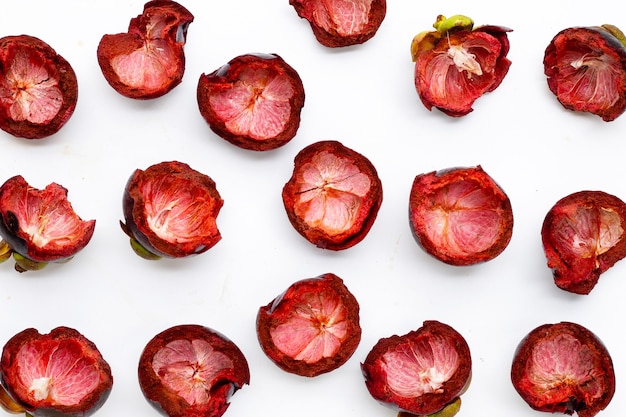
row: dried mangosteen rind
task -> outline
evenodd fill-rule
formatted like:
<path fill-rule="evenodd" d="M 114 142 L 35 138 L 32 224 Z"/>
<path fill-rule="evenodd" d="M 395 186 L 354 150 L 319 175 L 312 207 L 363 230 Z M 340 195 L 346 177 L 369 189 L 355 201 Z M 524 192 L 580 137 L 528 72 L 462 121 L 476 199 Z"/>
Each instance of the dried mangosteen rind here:
<path fill-rule="evenodd" d="M 470 350 L 464 338 L 450 326 L 436 321 L 425 321 L 422 327 L 405 335 L 380 339 L 368 354 L 361 366 L 367 388 L 374 399 L 401 412 L 416 415 L 430 415 L 441 412 L 446 409 L 453 414 L 454 410 L 458 411 L 460 404 L 459 398 L 467 389 L 471 380 L 471 372 L 472 364 Z"/>
<path fill-rule="evenodd" d="M 229 400 L 236 392 L 250 381 L 249 367 L 245 357 L 238 347 L 228 338 L 212 329 L 198 325 L 189 324 L 175 326 L 161 332 L 148 342 L 141 355 L 138 367 L 138 376 L 141 389 L 148 402 L 165 415 L 172 417 L 200 416 L 209 417 L 220 417 L 229 406 Z"/>
<path fill-rule="evenodd" d="M 341 1 L 297 0 L 290 0 L 289 4 L 294 7 L 299 17 L 307 20 L 318 42 L 324 46 L 334 48 L 355 45 L 364 43 L 373 37 L 381 26 L 386 14 L 386 0 L 356 0 L 353 8 L 342 7 Z"/>
<path fill-rule="evenodd" d="M 411 229 L 417 242 L 428 254 L 450 265 L 462 266 L 471 265 L 492 260 L 504 251 L 511 239 L 513 228 L 513 213 L 510 200 L 502 189 L 481 167 L 455 168 L 417 175 L 412 186 L 409 201 L 409 217 Z"/>
<path fill-rule="evenodd" d="M 288 218 L 295 229 L 307 240 L 322 249 L 339 250 L 350 248 L 364 239 L 373 225 L 383 199 L 382 184 L 374 166 L 366 157 L 336 141 L 320 141 L 305 147 L 295 157 L 293 174 L 283 188 L 282 197 Z"/>
<path fill-rule="evenodd" d="M 544 69 L 549 89 L 566 109 L 581 112 L 588 112 L 599 116 L 605 121 L 613 121 L 626 110 L 626 49 L 621 31 L 614 26 L 605 25 L 594 27 L 576 27 L 564 29 L 555 36 L 545 50 L 544 59 Z"/>
<path fill-rule="evenodd" d="M 130 20 L 128 32 L 102 36 L 97 51 L 98 63 L 105 78 L 112 88 L 120 94 L 133 99 L 151 99 L 163 96 L 181 83 L 185 69 L 184 48 L 188 27 L 195 18 L 189 11 L 177 2 L 168 0 L 155 0 L 145 3 L 142 14 Z"/>
<path fill-rule="evenodd" d="M 568 322 L 554 324 L 546 324 L 538 327 L 529 333 L 519 344 L 514 355 L 511 372 L 512 384 L 521 397 L 535 410 L 553 413 L 562 413 L 570 415 L 576 412 L 579 417 L 593 417 L 608 406 L 615 392 L 615 375 L 612 360 L 604 344 L 590 331 L 579 324 Z"/>
<path fill-rule="evenodd" d="M 560 289 L 579 294 L 589 294 L 598 282 L 600 275 L 626 256 L 626 240 L 624 235 L 626 228 L 626 203 L 613 195 L 600 191 L 581 191 L 569 195 L 558 201 L 547 214 L 542 225 L 541 235 L 548 266 L 552 269 L 555 283 Z"/>
<path fill-rule="evenodd" d="M 29 139 L 42 139 L 59 131 L 71 117 L 76 107 L 78 95 L 78 84 L 76 75 L 69 63 L 47 44 L 38 38 L 26 35 L 4 37 L 0 39 L 0 128 L 13 136 Z"/>
<path fill-rule="evenodd" d="M 120 222 L 123 230 L 131 239 L 131 245 L 136 253 L 147 259 L 158 259 L 162 257 L 175 258 L 187 257 L 205 252 L 221 240 L 221 235 L 217 227 L 216 219 L 223 204 L 215 183 L 210 177 L 193 169 L 189 165 L 176 161 L 154 164 L 145 170 L 137 169 L 128 180 L 123 197 L 123 210 L 126 223 Z"/>
<path fill-rule="evenodd" d="M 429 111 L 434 107 L 446 114 L 455 117 L 464 116 L 471 112 L 474 101 L 485 93 L 493 91 L 501 84 L 512 63 L 507 57 L 510 47 L 507 33 L 513 30 L 502 26 L 488 25 L 474 27 L 473 20 L 465 16 L 458 15 L 447 18 L 440 15 L 433 26 L 437 31 L 423 32 L 414 37 L 411 47 L 412 58 L 415 63 L 415 86 L 421 101 Z"/>
<path fill-rule="evenodd" d="M 0 188 L 0 234 L 13 253 L 17 271 L 40 269 L 50 262 L 62 262 L 70 259 L 86 246 L 92 238 L 95 227 L 95 220 L 84 221 L 76 214 L 67 198 L 68 190 L 56 183 L 50 183 L 42 191 L 29 185 L 22 176 L 18 175 L 7 180 Z"/>
<path fill-rule="evenodd" d="M 41 334 L 35 329 L 26 329 L 12 337 L 4 346 L 0 366 L 0 373 L 2 386 L 13 402 L 10 407 L 22 407 L 28 415 L 39 416 L 67 416 L 71 417 L 90 416 L 104 404 L 112 390 L 113 379 L 110 367 L 98 350 L 95 344 L 74 329 L 66 327 L 57 327 L 47 334 Z"/>
<path fill-rule="evenodd" d="M 305 100 L 304 87 L 298 73 L 279 56 L 275 54 L 249 54 L 236 57 L 220 68 L 208 75 L 201 74 L 197 89 L 197 99 L 200 113 L 213 131 L 219 136 L 231 143 L 245 149 L 260 151 L 272 150 L 288 143 L 296 134 L 300 124 L 300 116 Z"/>
<path fill-rule="evenodd" d="M 317 277 L 299 281 L 293 284 L 282 294 L 260 309 L 257 316 L 257 336 L 264 353 L 279 367 L 285 371 L 302 376 L 313 377 L 333 371 L 343 365 L 353 354 L 357 348 L 361 339 L 361 328 L 359 322 L 359 305 L 356 299 L 339 277 L 330 272 Z"/>

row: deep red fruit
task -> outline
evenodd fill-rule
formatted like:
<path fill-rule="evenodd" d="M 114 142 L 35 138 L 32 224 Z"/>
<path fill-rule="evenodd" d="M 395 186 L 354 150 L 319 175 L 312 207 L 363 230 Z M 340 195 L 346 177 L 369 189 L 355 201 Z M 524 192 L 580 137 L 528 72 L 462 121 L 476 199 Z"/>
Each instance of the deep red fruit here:
<path fill-rule="evenodd" d="M 425 321 L 422 327 L 405 335 L 380 339 L 369 353 L 361 366 L 367 388 L 374 399 L 397 410 L 415 415 L 424 416 L 439 412 L 445 409 L 446 413 L 441 415 L 453 416 L 460 406 L 460 395 L 464 393 L 470 384 L 472 363 L 469 347 L 463 337 L 450 326 L 436 321 Z"/>
<path fill-rule="evenodd" d="M 520 343 L 514 355 L 511 372 L 512 384 L 519 394 L 534 410 L 555 413 L 571 414 L 576 413 L 580 417 L 593 417 L 608 406 L 615 392 L 615 375 L 611 358 L 605 346 L 591 331 L 576 323 L 563 322 L 555 324 L 546 324 L 538 327 L 529 333 Z"/>
<path fill-rule="evenodd" d="M 501 83 L 508 72 L 511 62 L 507 57 L 510 46 L 507 33 L 512 30 L 501 26 L 486 25 L 474 28 L 474 23 L 470 18 L 463 16 L 453 16 L 449 18 L 439 15 L 434 25 L 437 30 L 419 33 L 413 40 L 411 48 L 412 57 L 415 64 L 415 87 L 420 98 L 425 107 L 430 110 L 434 107 L 450 116 L 458 117 L 466 115 L 471 112 L 474 101 L 486 93 L 495 90 Z"/>
<path fill-rule="evenodd" d="M 41 269 L 50 262 L 62 262 L 71 258 L 88 244 L 92 237 L 95 227 L 95 220 L 84 221 L 76 214 L 67 198 L 68 190 L 55 183 L 50 183 L 42 191 L 31 186 L 19 175 L 8 179 L 0 188 L 0 234 L 12 252 L 19 272 L 32 269 Z"/>
<path fill-rule="evenodd" d="M 569 110 L 592 113 L 599 116 L 605 121 L 613 121 L 626 110 L 626 51 L 624 34 L 613 25 L 603 25 L 599 27 L 578 27 L 565 29 L 556 35 L 545 50 L 544 61 L 544 70 L 549 88 L 563 106 Z"/>
<path fill-rule="evenodd" d="M 56 133 L 71 117 L 77 104 L 78 90 L 77 78 L 70 64 L 46 43 L 37 38 L 26 35 L 5 37 L 0 39 L 0 128 L 13 136 L 31 139 L 41 139 Z"/>
<path fill-rule="evenodd" d="M 299 152 L 294 161 L 294 170 L 292 176 L 283 188 L 282 197 L 289 220 L 297 231 L 310 242 L 323 249 L 342 250 L 353 246 L 363 240 L 371 228 L 379 210 L 383 198 L 382 185 L 375 168 L 369 160 L 362 155 L 336 141 L 321 141 L 310 145 Z"/>
<path fill-rule="evenodd" d="M 306 279 L 296 282 L 266 306 L 260 308 L 257 318 L 257 335 L 261 346 L 266 355 L 278 366 L 285 371 L 302 376 L 313 377 L 335 370 L 342 365 L 353 355 L 361 339 L 361 328 L 359 322 L 359 305 L 356 299 L 339 277 L 330 272 L 314 278 Z"/>
<path fill-rule="evenodd" d="M 194 17 L 188 10 L 178 3 L 170 0 L 156 0 L 145 3 L 143 13 L 130 21 L 128 32 L 103 36 L 98 46 L 97 53 L 98 62 L 106 81 L 119 93 L 132 99 L 150 99 L 163 96 L 181 83 L 185 68 L 184 46 L 186 41 L 187 30 Z"/>
<path fill-rule="evenodd" d="M 241 148 L 259 151 L 271 150 L 284 145 L 294 137 L 300 125 L 300 113 L 304 105 L 305 95 L 303 84 L 297 72 L 276 54 L 249 54 L 236 57 L 227 64 L 208 75 L 204 74 L 200 76 L 197 91 L 197 99 L 200 113 L 215 133 L 224 139 Z"/>
<path fill-rule="evenodd" d="M 211 248 L 221 239 L 216 220 L 223 203 L 214 181 L 208 176 L 193 169 L 188 165 L 177 161 L 159 163 L 144 170 L 137 169 L 128 180 L 123 197 L 123 210 L 126 223 L 120 222 L 123 230 L 131 239 L 131 245 L 137 254 L 147 259 L 158 259 L 162 257 L 177 258 L 200 254 Z"/>
<path fill-rule="evenodd" d="M 409 213 L 410 225 L 417 242 L 427 253 L 448 264 L 460 266 L 471 265 L 491 260 L 499 255 L 508 245 L 512 236 L 513 226 L 513 213 L 509 198 L 493 179 L 479 166 L 470 168 L 455 168 L 417 175 L 411 189 L 409 204 Z"/>
<path fill-rule="evenodd" d="M 112 388 L 113 382 L 110 366 L 103 358 L 96 345 L 74 329 L 63 327 L 54 328 L 49 334 L 41 334 L 35 329 L 26 329 L 12 337 L 3 348 L 0 372 L 2 387 L 10 397 L 3 397 L 11 402 L 8 406 L 19 412 L 20 406 L 28 415 L 39 416 L 55 416 L 86 417 L 97 411 L 106 401 Z"/>
<path fill-rule="evenodd" d="M 615 196 L 599 191 L 581 191 L 564 197 L 554 205 L 545 217 L 541 232 L 543 245 L 548 265 L 552 269 L 556 285 L 563 290 L 579 294 L 589 294 L 598 282 L 601 274 L 626 256 L 626 204 Z"/>
<path fill-rule="evenodd" d="M 320 44 L 331 48 L 349 46 L 364 43 L 373 37 L 381 26 L 386 14 L 386 0 L 355 0 L 348 2 L 341 0 L 289 0 L 289 4 L 293 6 L 299 16 L 309 22 L 314 35 Z"/>
<path fill-rule="evenodd" d="M 178 325 L 170 328 L 158 334 L 147 344 L 140 357 L 138 372 L 140 387 L 147 400 L 160 412 L 170 417 L 219 417 L 228 409 L 230 398 L 244 385 L 249 383 L 250 375 L 247 361 L 243 354 L 234 343 L 221 334 L 209 328 L 198 325 Z"/>

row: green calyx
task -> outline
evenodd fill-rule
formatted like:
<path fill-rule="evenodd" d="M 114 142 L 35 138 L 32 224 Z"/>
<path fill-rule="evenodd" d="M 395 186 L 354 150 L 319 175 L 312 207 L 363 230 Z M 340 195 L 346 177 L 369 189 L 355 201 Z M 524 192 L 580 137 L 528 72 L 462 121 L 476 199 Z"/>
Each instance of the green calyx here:
<path fill-rule="evenodd" d="M 474 21 L 470 18 L 466 16 L 462 15 L 455 15 L 448 18 L 442 15 L 438 15 L 436 22 L 432 25 L 438 32 L 445 33 L 458 31 L 463 30 L 472 30 L 474 25 Z"/>
<path fill-rule="evenodd" d="M 35 261 L 24 256 L 16 252 L 13 252 L 13 256 L 15 263 L 15 270 L 19 272 L 34 271 L 40 270 L 44 268 L 48 265 L 48 262 Z"/>
<path fill-rule="evenodd" d="M 134 238 L 130 238 L 130 243 L 131 247 L 136 254 L 142 258 L 148 260 L 158 260 L 162 258 L 162 257 L 153 253 L 149 251 L 135 239 Z"/>
<path fill-rule="evenodd" d="M 428 417 L 452 417 L 456 415 L 460 411 L 461 403 L 461 398 L 457 397 L 455 400 L 447 405 L 441 410 L 435 413 L 429 415 Z"/>
<path fill-rule="evenodd" d="M 609 24 L 605 24 L 601 25 L 601 27 L 612 35 L 625 47 L 626 47 L 626 35 L 617 27 L 613 25 Z"/>
<path fill-rule="evenodd" d="M 8 243 L 3 240 L 0 240 L 0 263 L 1 263 L 7 260 L 11 257 L 13 251 L 12 250 Z"/>

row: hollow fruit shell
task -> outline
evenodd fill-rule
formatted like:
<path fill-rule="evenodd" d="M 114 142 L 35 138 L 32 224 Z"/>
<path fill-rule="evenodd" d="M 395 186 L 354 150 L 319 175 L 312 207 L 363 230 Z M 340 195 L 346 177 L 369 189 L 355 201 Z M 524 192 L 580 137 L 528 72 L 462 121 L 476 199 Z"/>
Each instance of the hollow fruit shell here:
<path fill-rule="evenodd" d="M 58 327 L 45 334 L 41 334 L 35 329 L 26 329 L 13 336 L 4 346 L 0 366 L 0 373 L 2 386 L 15 402 L 21 406 L 27 413 L 36 417 L 87 417 L 96 412 L 107 400 L 113 385 L 113 378 L 109 364 L 105 361 L 95 344 L 74 329 L 66 327 Z"/>
<path fill-rule="evenodd" d="M 161 413 L 170 417 L 219 417 L 227 410 L 231 397 L 241 388 L 250 382 L 250 374 L 247 361 L 240 349 L 230 340 L 220 333 L 207 327 L 194 324 L 186 324 L 172 327 L 163 331 L 152 338 L 145 347 L 140 357 L 138 368 L 139 383 L 144 396 Z"/>
<path fill-rule="evenodd" d="M 611 357 L 605 346 L 596 335 L 586 328 L 578 324 L 570 322 L 561 322 L 554 324 L 544 324 L 531 331 L 519 344 L 513 358 L 511 372 L 511 380 L 514 387 L 523 399 L 535 410 L 553 413 L 576 414 L 580 417 L 593 417 L 608 406 L 615 392 L 615 374 Z"/>

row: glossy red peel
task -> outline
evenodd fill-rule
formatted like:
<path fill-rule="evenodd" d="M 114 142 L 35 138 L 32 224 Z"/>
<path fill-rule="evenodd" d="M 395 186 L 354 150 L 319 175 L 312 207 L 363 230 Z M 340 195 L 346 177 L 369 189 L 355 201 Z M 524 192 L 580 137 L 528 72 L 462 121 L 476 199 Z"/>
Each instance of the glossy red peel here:
<path fill-rule="evenodd" d="M 600 275 L 626 256 L 626 240 L 624 235 L 626 228 L 626 203 L 614 196 L 600 191 L 582 191 L 565 196 L 554 205 L 545 217 L 541 232 L 542 242 L 548 265 L 552 269 L 555 283 L 560 289 L 579 294 L 589 294 L 598 282 Z"/>
<path fill-rule="evenodd" d="M 594 114 L 606 121 L 613 121 L 626 110 L 626 51 L 624 35 L 619 29 L 609 24 L 597 27 L 576 27 L 564 29 L 555 36 L 545 50 L 544 59 L 544 69 L 549 88 L 563 106 L 569 110 Z"/>
<path fill-rule="evenodd" d="M 67 198 L 68 190 L 55 183 L 48 184 L 42 191 L 29 185 L 22 176 L 17 175 L 7 180 L 0 188 L 0 234 L 11 250 L 16 261 L 24 259 L 34 262 L 34 267 L 29 269 L 39 269 L 49 262 L 60 262 L 70 259 L 87 245 L 91 239 L 95 228 L 95 220 L 84 221 L 76 214 Z M 22 268 L 18 261 L 15 268 L 22 273 L 27 268 Z"/>
<path fill-rule="evenodd" d="M 178 325 L 163 331 L 148 342 L 141 355 L 138 368 L 139 383 L 145 398 L 161 413 L 170 417 L 220 417 L 228 409 L 230 399 L 236 392 L 251 380 L 247 361 L 243 354 L 233 342 L 214 330 L 200 325 Z"/>
<path fill-rule="evenodd" d="M 373 398 L 385 405 L 404 413 L 422 416 L 432 415 L 446 410 L 451 413 L 446 416 L 454 415 L 460 405 L 460 397 L 468 388 L 471 378 L 472 363 L 469 346 L 461 335 L 451 327 L 437 321 L 425 321 L 422 327 L 405 335 L 380 339 L 368 354 L 361 366 L 367 388 Z"/>
<path fill-rule="evenodd" d="M 364 43 L 373 37 L 381 26 L 386 14 L 386 0 L 356 0 L 349 2 L 342 0 L 331 0 L 327 1 L 317 0 L 290 0 L 289 4 L 294 7 L 299 17 L 306 19 L 309 23 L 314 35 L 320 44 L 333 48 L 349 46 Z"/>
<path fill-rule="evenodd" d="M 267 151 L 283 146 L 295 136 L 300 124 L 300 116 L 305 100 L 304 87 L 298 73 L 279 56 L 275 54 L 247 54 L 235 58 L 214 72 L 200 75 L 197 91 L 197 99 L 200 113 L 215 133 L 224 139 L 241 148 L 258 151 Z"/>
<path fill-rule="evenodd" d="M 260 308 L 257 317 L 257 336 L 264 353 L 279 367 L 287 372 L 308 377 L 314 377 L 334 370 L 341 366 L 353 355 L 361 339 L 361 328 L 359 322 L 359 307 L 358 302 L 339 277 L 331 273 L 327 273 L 315 278 L 305 279 L 294 283 L 284 292 L 267 305 Z"/>
<path fill-rule="evenodd" d="M 127 33 L 105 35 L 101 38 L 97 51 L 98 62 L 106 80 L 118 93 L 133 99 L 153 99 L 164 95 L 181 83 L 185 69 L 184 48 L 188 27 L 195 18 L 189 11 L 177 2 L 168 0 L 154 0 L 146 3 L 142 14 L 131 19 Z"/>
<path fill-rule="evenodd" d="M 487 25 L 474 28 L 474 23 L 470 18 L 463 16 L 454 16 L 447 18 L 439 15 L 434 25 L 437 30 L 418 34 L 413 40 L 411 48 L 412 57 L 415 64 L 414 80 L 416 89 L 421 101 L 429 111 L 434 107 L 446 114 L 455 117 L 465 116 L 473 110 L 473 103 L 485 93 L 494 91 L 502 82 L 512 63 L 507 57 L 510 46 L 507 34 L 511 29 L 500 26 Z"/>
<path fill-rule="evenodd" d="M 580 325 L 568 321 L 555 324 L 546 324 L 538 327 L 532 331 L 520 342 L 513 359 L 511 373 L 512 384 L 521 397 L 535 410 L 553 413 L 576 414 L 580 417 L 593 417 L 608 406 L 615 392 L 615 376 L 612 360 L 605 346 L 592 332 Z"/>
<path fill-rule="evenodd" d="M 113 379 L 110 367 L 101 355 L 94 343 L 75 330 L 67 327 L 57 327 L 48 334 L 40 334 L 36 329 L 27 329 L 13 336 L 3 348 L 0 372 L 2 385 L 13 402 L 13 406 L 17 413 L 20 406 L 29 414 L 35 416 L 51 416 L 86 417 L 97 411 L 107 400 L 113 384 Z"/>
<path fill-rule="evenodd" d="M 126 223 L 120 223 L 123 230 L 131 239 L 131 245 L 139 255 L 147 259 L 158 259 L 162 257 L 179 258 L 200 254 L 208 250 L 222 239 L 217 224 L 216 219 L 221 209 L 223 202 L 214 182 L 210 177 L 193 169 L 189 165 L 176 161 L 154 164 L 145 170 L 137 169 L 130 177 L 125 188 L 123 199 L 123 210 Z"/>
<path fill-rule="evenodd" d="M 13 136 L 29 139 L 42 139 L 59 131 L 71 117 L 77 104 L 78 86 L 76 75 L 69 63 L 47 44 L 38 38 L 26 35 L 5 37 L 0 39 L 0 128 Z"/>
<path fill-rule="evenodd" d="M 295 157 L 293 174 L 283 188 L 282 198 L 289 219 L 294 228 L 307 240 L 320 248 L 332 250 L 341 250 L 349 248 L 363 240 L 371 228 L 378 213 L 383 198 L 382 185 L 375 168 L 366 157 L 336 141 L 320 141 L 305 147 Z"/>
<path fill-rule="evenodd" d="M 481 167 L 455 168 L 417 175 L 411 189 L 409 201 L 409 213 L 410 225 L 417 242 L 427 253 L 448 264 L 459 266 L 471 265 L 492 260 L 505 250 L 511 240 L 513 228 L 513 213 L 509 198 L 499 186 Z"/>

